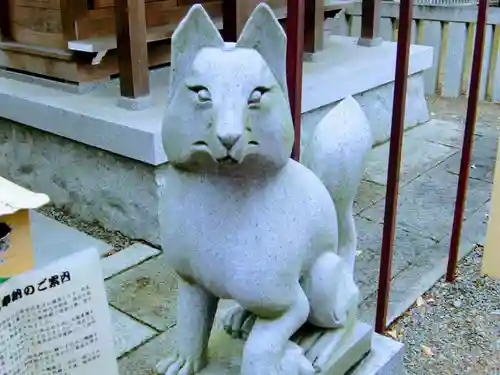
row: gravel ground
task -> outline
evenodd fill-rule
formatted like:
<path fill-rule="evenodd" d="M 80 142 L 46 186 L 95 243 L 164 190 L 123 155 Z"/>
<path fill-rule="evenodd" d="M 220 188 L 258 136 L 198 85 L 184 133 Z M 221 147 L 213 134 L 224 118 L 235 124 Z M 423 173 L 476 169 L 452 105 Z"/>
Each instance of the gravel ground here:
<path fill-rule="evenodd" d="M 405 365 L 408 375 L 478 375 L 482 374 L 493 375 L 500 375 L 500 280 L 495 280 L 480 275 L 483 247 L 477 246 L 469 255 L 463 258 L 459 265 L 457 281 L 454 285 L 447 283 L 442 279 L 416 302 L 412 308 L 390 327 L 386 334 L 406 344 Z"/>
<path fill-rule="evenodd" d="M 85 222 L 69 215 L 54 207 L 53 205 L 49 204 L 38 209 L 37 211 L 44 215 L 52 218 L 64 224 L 105 242 L 113 246 L 113 249 L 106 255 L 110 255 L 119 251 L 131 245 L 136 242 L 141 242 L 129 238 L 121 233 L 116 231 L 107 230 L 97 223 L 93 222 Z"/>

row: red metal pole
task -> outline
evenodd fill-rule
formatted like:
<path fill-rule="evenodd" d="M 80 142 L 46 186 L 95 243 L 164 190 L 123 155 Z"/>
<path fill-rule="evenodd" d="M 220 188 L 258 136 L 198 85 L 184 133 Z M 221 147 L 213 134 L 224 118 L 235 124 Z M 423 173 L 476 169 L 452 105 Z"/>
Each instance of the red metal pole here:
<path fill-rule="evenodd" d="M 390 289 L 391 274 L 397 207 L 402 144 L 404 128 L 406 97 L 408 72 L 410 48 L 413 5 L 413 0 L 401 0 L 399 17 L 400 23 L 398 34 L 395 81 L 389 158 L 384 220 L 380 267 L 375 331 L 382 334 L 386 328 L 386 322 Z"/>
<path fill-rule="evenodd" d="M 456 269 L 458 261 L 462 227 L 469 175 L 471 154 L 475 129 L 480 86 L 484 46 L 484 40 L 488 6 L 488 0 L 479 0 L 478 12 L 471 76 L 466 117 L 459 177 L 452 230 L 446 279 L 449 282 L 454 282 Z"/>
<path fill-rule="evenodd" d="M 287 71 L 287 83 L 289 94 L 289 99 L 294 126 L 295 138 L 292 154 L 292 159 L 299 160 L 300 156 L 301 119 L 302 82 L 302 63 L 304 43 L 304 26 L 305 0 L 288 0 L 288 12 L 286 21 L 287 41 L 287 53 L 286 57 Z"/>

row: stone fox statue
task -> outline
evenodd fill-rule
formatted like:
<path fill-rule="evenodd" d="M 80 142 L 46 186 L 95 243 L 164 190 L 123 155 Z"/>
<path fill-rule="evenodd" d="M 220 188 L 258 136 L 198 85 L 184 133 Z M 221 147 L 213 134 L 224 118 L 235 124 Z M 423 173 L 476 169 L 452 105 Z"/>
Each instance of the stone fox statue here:
<path fill-rule="evenodd" d="M 353 278 L 356 237 L 352 214 L 353 200 L 364 170 L 365 157 L 372 145 L 369 125 L 360 108 L 351 97 L 343 101 L 320 122 L 303 153 L 303 164 L 290 159 L 294 136 L 286 83 L 286 35 L 267 4 L 259 4 L 245 26 L 237 43 L 225 43 L 201 5 L 193 6 L 172 36 L 172 63 L 171 84 L 163 126 L 163 144 L 170 163 L 158 178 L 164 192 L 160 198 L 160 218 L 165 256 L 179 277 L 179 291 L 177 325 L 177 352 L 157 365 L 158 373 L 172 375 L 190 375 L 203 369 L 207 363 L 207 345 L 219 299 L 232 299 L 239 304 L 226 315 L 226 328 L 234 333 L 240 331 L 252 315 L 243 353 L 241 371 L 242 375 L 268 375 L 314 373 L 311 364 L 300 363 L 294 371 L 285 370 L 284 362 L 293 334 L 307 322 L 322 328 L 342 327 L 350 311 L 357 308 L 359 293 Z"/>

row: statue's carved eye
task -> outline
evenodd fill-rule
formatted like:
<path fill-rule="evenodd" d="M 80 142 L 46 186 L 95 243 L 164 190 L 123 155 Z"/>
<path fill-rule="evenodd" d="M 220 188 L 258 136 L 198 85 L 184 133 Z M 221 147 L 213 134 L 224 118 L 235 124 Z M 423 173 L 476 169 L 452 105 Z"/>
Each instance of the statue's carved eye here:
<path fill-rule="evenodd" d="M 249 97 L 248 102 L 249 105 L 253 105 L 258 104 L 260 103 L 263 95 L 270 90 L 271 89 L 269 89 L 265 87 L 257 87 L 257 88 L 253 90 Z"/>
<path fill-rule="evenodd" d="M 206 87 L 198 85 L 196 86 L 191 86 L 187 88 L 191 91 L 192 91 L 197 94 L 198 100 L 203 103 L 212 101 L 211 100 L 211 96 L 209 91 Z"/>

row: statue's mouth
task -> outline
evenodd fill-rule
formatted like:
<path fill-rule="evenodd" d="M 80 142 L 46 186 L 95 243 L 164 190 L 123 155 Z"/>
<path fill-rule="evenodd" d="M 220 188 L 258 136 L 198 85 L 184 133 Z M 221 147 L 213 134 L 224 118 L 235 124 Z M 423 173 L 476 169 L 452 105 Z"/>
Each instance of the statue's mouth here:
<path fill-rule="evenodd" d="M 238 164 L 238 161 L 230 156 L 229 155 L 223 158 L 217 159 L 217 162 L 224 165 L 229 165 Z"/>

